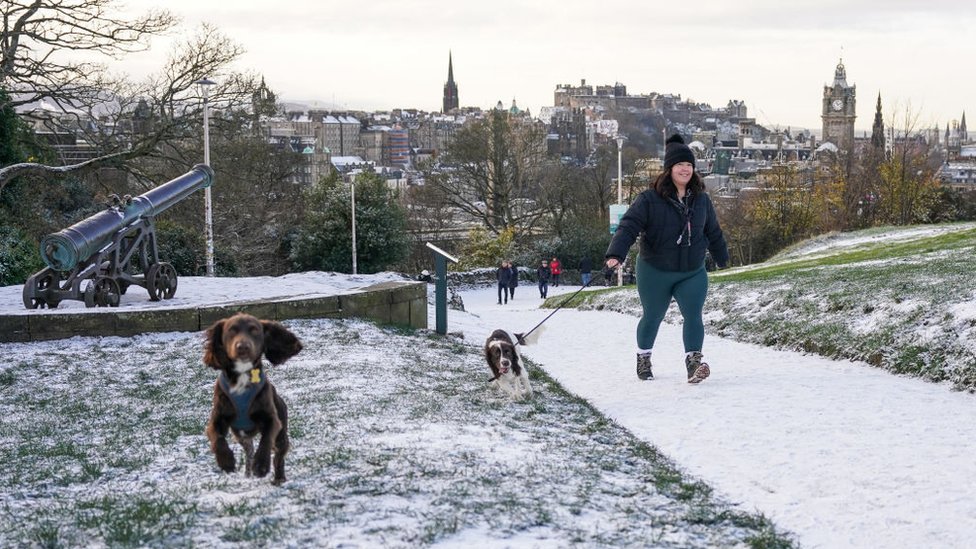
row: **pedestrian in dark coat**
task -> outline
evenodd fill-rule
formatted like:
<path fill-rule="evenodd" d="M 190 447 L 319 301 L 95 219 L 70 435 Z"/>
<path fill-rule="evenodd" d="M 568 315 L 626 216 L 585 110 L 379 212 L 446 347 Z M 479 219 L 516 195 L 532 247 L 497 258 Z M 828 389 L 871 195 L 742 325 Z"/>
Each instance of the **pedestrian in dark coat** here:
<path fill-rule="evenodd" d="M 518 285 L 519 280 L 519 276 L 518 267 L 514 263 L 510 263 L 511 275 L 508 285 L 509 299 L 514 300 L 514 295 L 515 289 Z"/>
<path fill-rule="evenodd" d="M 498 295 L 498 304 L 501 305 L 504 298 L 504 303 L 507 304 L 508 298 L 508 291 L 510 282 L 512 275 L 512 271 L 508 261 L 502 261 L 500 267 L 496 272 Z"/>
<path fill-rule="evenodd" d="M 650 186 L 635 199 L 621 220 L 606 253 L 606 267 L 611 270 L 619 267 L 637 238 L 641 235 L 640 252 L 636 261 L 636 282 L 643 310 L 637 329 L 637 374 L 640 379 L 652 379 L 650 355 L 659 328 L 672 299 L 676 301 L 683 318 L 683 341 L 686 354 L 685 363 L 689 383 L 699 383 L 711 374 L 708 364 L 702 361 L 702 347 L 704 336 L 702 312 L 707 292 L 708 280 L 705 268 L 705 252 L 709 251 L 720 269 L 729 262 L 728 249 L 712 203 L 695 168 L 695 155 L 678 134 L 667 140 L 663 171 Z"/>
<path fill-rule="evenodd" d="M 551 271 L 546 260 L 542 260 L 539 268 L 537 268 L 537 273 L 538 285 L 540 293 L 540 297 L 544 299 L 547 297 L 548 290 L 548 286 L 551 276 Z"/>
<path fill-rule="evenodd" d="M 588 256 L 584 256 L 580 262 L 579 267 L 581 278 L 582 284 L 585 286 L 589 284 L 591 280 L 592 264 L 591 260 Z"/>

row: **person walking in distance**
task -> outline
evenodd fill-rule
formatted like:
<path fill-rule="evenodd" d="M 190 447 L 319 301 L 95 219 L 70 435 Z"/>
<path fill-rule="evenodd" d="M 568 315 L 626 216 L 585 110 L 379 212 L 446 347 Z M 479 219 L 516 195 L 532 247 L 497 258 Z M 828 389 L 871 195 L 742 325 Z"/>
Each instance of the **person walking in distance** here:
<path fill-rule="evenodd" d="M 537 273 L 538 286 L 541 298 L 545 299 L 547 297 L 549 280 L 551 276 L 551 270 L 546 260 L 542 260 L 540 267 L 537 268 Z"/>
<path fill-rule="evenodd" d="M 514 295 L 515 289 L 518 285 L 519 277 L 518 267 L 514 263 L 510 262 L 511 276 L 509 280 L 508 287 L 509 299 L 514 300 Z"/>
<path fill-rule="evenodd" d="M 497 304 L 501 305 L 504 298 L 504 303 L 507 304 L 508 300 L 509 283 L 512 275 L 512 271 L 509 262 L 504 259 L 496 272 L 498 299 Z"/>
<path fill-rule="evenodd" d="M 581 260 L 579 264 L 579 268 L 581 276 L 581 281 L 584 287 L 590 284 L 592 273 L 592 262 L 589 256 L 584 256 Z"/>
<path fill-rule="evenodd" d="M 705 251 L 709 251 L 720 269 L 726 267 L 729 260 L 728 249 L 711 201 L 705 190 L 701 177 L 695 172 L 695 157 L 679 134 L 667 139 L 663 172 L 636 198 L 622 218 L 605 255 L 605 265 L 610 271 L 619 267 L 637 238 L 641 236 L 640 249 L 636 261 L 636 281 L 643 312 L 637 327 L 637 375 L 641 380 L 652 379 L 651 353 L 660 325 L 673 297 L 677 303 L 683 319 L 683 340 L 688 383 L 699 383 L 710 375 L 710 367 L 703 359 L 704 328 L 702 314 L 708 283 L 705 267 Z"/>
<path fill-rule="evenodd" d="M 551 272 L 551 277 L 552 283 L 554 287 L 559 287 L 560 276 L 562 272 L 561 264 L 557 258 L 553 257 L 549 263 L 549 265 Z"/>

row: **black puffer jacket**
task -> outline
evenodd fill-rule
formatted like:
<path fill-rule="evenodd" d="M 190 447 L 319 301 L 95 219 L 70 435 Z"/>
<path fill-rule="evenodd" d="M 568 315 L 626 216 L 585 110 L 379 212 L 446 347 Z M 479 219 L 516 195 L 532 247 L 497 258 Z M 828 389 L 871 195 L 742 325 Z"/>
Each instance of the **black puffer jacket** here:
<path fill-rule="evenodd" d="M 689 197 L 691 218 L 690 245 L 687 236 L 682 236 L 686 225 L 685 215 L 677 204 L 662 196 L 651 188 L 640 194 L 623 216 L 606 253 L 607 258 L 615 258 L 622 261 L 639 235 L 641 235 L 640 256 L 657 269 L 665 271 L 693 271 L 703 266 L 706 250 L 710 251 L 718 267 L 725 267 L 729 260 L 727 245 L 709 196 L 703 192 Z"/>

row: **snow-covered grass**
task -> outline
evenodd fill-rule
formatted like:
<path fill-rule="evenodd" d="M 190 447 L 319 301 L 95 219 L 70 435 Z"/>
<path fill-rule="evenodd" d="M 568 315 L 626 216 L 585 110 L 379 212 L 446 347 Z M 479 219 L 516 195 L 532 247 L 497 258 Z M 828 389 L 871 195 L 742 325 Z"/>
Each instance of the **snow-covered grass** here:
<path fill-rule="evenodd" d="M 531 282 L 520 285 L 516 301 L 497 306 L 494 287 L 475 286 L 491 272 L 451 279 L 461 290 L 468 311 L 449 310 L 449 337 L 383 328 L 356 321 L 311 320 L 287 322 L 306 342 L 306 351 L 271 373 L 290 408 L 292 444 L 285 486 L 218 472 L 203 434 L 215 374 L 200 363 L 201 334 L 167 334 L 0 345 L 0 542 L 0 546 L 166 546 L 551 547 L 582 546 L 781 547 L 795 542 L 810 547 L 969 547 L 975 507 L 966 479 L 975 476 L 976 428 L 969 422 L 975 395 L 891 374 L 860 362 L 830 360 L 811 354 L 863 358 L 880 367 L 951 381 L 970 390 L 976 313 L 976 275 L 971 274 L 975 226 L 971 224 L 856 232 L 804 243 L 766 264 L 712 274 L 706 345 L 713 376 L 698 387 L 685 384 L 680 326 L 664 325 L 654 350 L 655 381 L 638 382 L 633 369 L 634 326 L 639 308 L 635 290 L 587 290 L 586 310 L 565 310 L 551 318 L 539 343 L 525 348 L 538 397 L 513 404 L 491 389 L 479 349 L 491 329 L 527 330 L 549 315 Z M 180 306 L 294 295 L 328 295 L 403 276 L 388 273 L 356 277 L 307 272 L 274 280 L 181 278 Z M 20 311 L 20 288 L 0 288 L 0 307 Z M 577 288 L 551 288 L 550 307 Z M 124 307 L 161 307 L 136 294 Z M 811 352 L 797 353 L 738 342 L 732 338 Z"/>
<path fill-rule="evenodd" d="M 949 381 L 956 389 L 976 391 L 976 270 L 972 267 L 976 258 L 976 225 L 971 223 L 921 227 L 876 229 L 821 238 L 809 243 L 802 243 L 765 263 L 711 274 L 706 311 L 706 329 L 711 333 L 743 341 L 821 354 L 828 357 L 858 359 L 894 372 L 919 376 L 932 381 Z M 617 310 L 640 315 L 640 304 L 633 288 L 592 293 L 580 307 Z M 667 317 L 676 323 L 681 317 L 674 306 Z"/>
<path fill-rule="evenodd" d="M 568 394 L 536 365 L 530 366 L 537 397 L 525 402 L 511 402 L 487 385 L 488 369 L 478 352 L 481 341 L 379 327 L 362 321 L 306 320 L 285 323 L 304 341 L 305 351 L 270 373 L 288 406 L 292 449 L 286 461 L 287 483 L 277 488 L 268 480 L 218 472 L 204 436 L 215 373 L 201 364 L 202 334 L 151 334 L 130 338 L 74 338 L 62 342 L 0 345 L 0 508 L 0 546 L 78 547 L 82 546 L 337 547 L 505 546 L 510 547 L 623 546 L 690 547 L 786 547 L 792 544 L 761 515 L 742 512 L 712 493 L 707 484 L 687 476 L 671 461 L 577 397 Z"/>

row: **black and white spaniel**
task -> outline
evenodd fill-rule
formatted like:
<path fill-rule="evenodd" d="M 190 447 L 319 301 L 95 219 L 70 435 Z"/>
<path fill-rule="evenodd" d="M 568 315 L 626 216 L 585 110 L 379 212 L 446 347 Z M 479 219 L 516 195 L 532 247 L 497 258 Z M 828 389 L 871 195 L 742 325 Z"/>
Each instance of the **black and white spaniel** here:
<path fill-rule="evenodd" d="M 495 331 L 487 338 L 484 348 L 484 354 L 493 375 L 490 381 L 511 398 L 516 399 L 522 399 L 532 396 L 533 391 L 529 380 L 527 371 L 516 344 L 523 345 L 528 343 L 522 334 L 513 334 L 501 329 Z M 538 332 L 533 339 L 538 336 Z"/>

